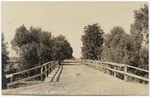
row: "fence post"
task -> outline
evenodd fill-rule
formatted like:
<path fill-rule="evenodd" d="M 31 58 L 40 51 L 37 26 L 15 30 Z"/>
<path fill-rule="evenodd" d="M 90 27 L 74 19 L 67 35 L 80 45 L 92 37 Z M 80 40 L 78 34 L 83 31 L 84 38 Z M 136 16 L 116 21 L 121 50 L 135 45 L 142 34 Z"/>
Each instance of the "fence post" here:
<path fill-rule="evenodd" d="M 13 75 L 10 79 L 10 83 L 13 82 Z"/>
<path fill-rule="evenodd" d="M 127 81 L 127 74 L 126 76 L 127 70 L 127 66 L 125 64 L 124 69 L 124 81 Z"/>
<path fill-rule="evenodd" d="M 114 71 L 114 77 L 116 77 L 116 72 Z M 116 70 L 117 69 L 115 65 L 114 68 L 114 70 Z"/>
<path fill-rule="evenodd" d="M 47 71 L 46 73 L 47 67 L 47 65 L 43 66 L 45 67 L 45 79 L 47 76 Z"/>
<path fill-rule="evenodd" d="M 47 77 L 49 74 L 49 65 L 47 63 Z"/>
<path fill-rule="evenodd" d="M 109 74 L 109 70 L 108 67 L 109 69 L 109 64 L 107 64 L 107 71 L 106 69 L 107 74 Z"/>
<path fill-rule="evenodd" d="M 43 80 L 43 73 L 42 75 L 43 71 L 43 65 L 41 68 L 41 83 Z"/>
<path fill-rule="evenodd" d="M 50 67 L 49 71 L 51 74 L 51 63 L 49 63 L 49 67 Z"/>

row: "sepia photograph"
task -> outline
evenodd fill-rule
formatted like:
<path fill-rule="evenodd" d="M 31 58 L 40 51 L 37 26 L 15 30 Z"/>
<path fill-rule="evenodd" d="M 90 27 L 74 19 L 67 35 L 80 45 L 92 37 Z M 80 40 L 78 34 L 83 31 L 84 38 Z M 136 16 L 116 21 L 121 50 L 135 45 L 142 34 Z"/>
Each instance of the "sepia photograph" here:
<path fill-rule="evenodd" d="M 1 94 L 9 96 L 50 96 L 149 96 L 149 1 L 56 1 L 1 1 L 1 68 Z"/>

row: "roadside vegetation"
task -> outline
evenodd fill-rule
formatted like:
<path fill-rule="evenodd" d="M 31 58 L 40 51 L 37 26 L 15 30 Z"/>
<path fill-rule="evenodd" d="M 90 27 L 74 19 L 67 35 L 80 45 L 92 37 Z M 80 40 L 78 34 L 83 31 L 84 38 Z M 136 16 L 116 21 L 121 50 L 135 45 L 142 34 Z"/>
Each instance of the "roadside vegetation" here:
<path fill-rule="evenodd" d="M 148 5 L 144 5 L 143 7 L 139 9 L 134 11 L 134 22 L 131 24 L 130 28 L 130 32 L 127 33 L 122 26 L 115 26 L 110 30 L 111 31 L 106 33 L 101 27 L 98 23 L 85 26 L 84 30 L 84 34 L 81 38 L 82 42 L 83 42 L 82 53 L 82 57 L 83 59 L 94 60 L 102 60 L 114 62 L 119 63 L 124 63 L 133 66 L 138 67 L 143 69 L 148 70 L 149 67 L 148 62 Z M 146 73 L 135 71 L 137 70 L 130 69 L 129 72 L 133 72 L 133 73 L 148 77 L 148 74 L 144 74 Z"/>

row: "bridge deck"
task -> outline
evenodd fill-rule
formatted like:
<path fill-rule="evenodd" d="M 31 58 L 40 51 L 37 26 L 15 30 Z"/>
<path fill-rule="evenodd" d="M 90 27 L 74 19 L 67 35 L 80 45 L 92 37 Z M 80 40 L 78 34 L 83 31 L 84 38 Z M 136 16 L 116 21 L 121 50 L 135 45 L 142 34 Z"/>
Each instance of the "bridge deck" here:
<path fill-rule="evenodd" d="M 65 63 L 60 69 L 56 69 L 51 75 L 49 75 L 47 79 L 42 83 L 30 86 L 18 88 L 16 89 L 10 89 L 4 90 L 3 89 L 2 94 L 20 94 L 25 95 L 29 94 L 36 95 L 148 95 L 148 85 L 141 84 L 135 83 L 125 82 L 121 80 L 108 75 L 101 72 L 80 64 L 74 63 Z M 54 77 L 51 76 L 53 75 Z"/>

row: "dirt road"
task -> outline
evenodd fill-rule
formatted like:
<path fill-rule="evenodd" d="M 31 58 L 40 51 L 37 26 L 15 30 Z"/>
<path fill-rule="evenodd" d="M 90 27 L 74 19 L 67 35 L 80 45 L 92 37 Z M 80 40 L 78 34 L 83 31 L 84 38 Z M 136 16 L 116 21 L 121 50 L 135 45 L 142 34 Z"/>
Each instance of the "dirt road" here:
<path fill-rule="evenodd" d="M 50 76 L 49 74 L 49 79 L 46 79 L 46 81 L 42 83 L 30 86 L 13 89 L 4 90 L 3 89 L 2 94 L 9 94 L 34 95 L 148 95 L 148 85 L 141 84 L 135 83 L 125 82 L 121 80 L 108 75 L 101 72 L 80 64 L 78 63 L 65 63 L 60 69 L 56 69 Z"/>

